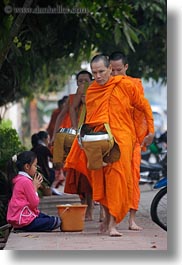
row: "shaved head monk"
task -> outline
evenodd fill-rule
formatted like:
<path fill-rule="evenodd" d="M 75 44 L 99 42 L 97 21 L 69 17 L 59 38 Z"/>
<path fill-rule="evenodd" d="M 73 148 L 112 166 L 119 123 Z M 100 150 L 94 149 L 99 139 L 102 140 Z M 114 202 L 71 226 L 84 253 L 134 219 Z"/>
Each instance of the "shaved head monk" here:
<path fill-rule="evenodd" d="M 133 193 L 132 161 L 133 151 L 136 141 L 136 137 L 135 128 L 133 120 L 133 109 L 134 107 L 144 112 L 147 124 L 148 134 L 144 139 L 142 145 L 150 145 L 154 136 L 154 127 L 152 111 L 148 106 L 147 100 L 141 95 L 135 85 L 128 77 L 122 76 L 111 76 L 112 68 L 108 58 L 101 53 L 92 58 L 90 65 L 94 79 L 93 83 L 88 87 L 86 95 L 86 118 L 85 123 L 94 128 L 94 132 L 106 131 L 104 124 L 108 123 L 115 140 L 119 146 L 121 154 L 119 160 L 112 163 L 103 164 L 101 168 L 93 170 L 87 168 L 87 158 L 84 150 L 80 147 L 77 139 L 75 139 L 65 164 L 65 168 L 74 168 L 86 175 L 92 188 L 93 200 L 100 202 L 104 209 L 105 213 L 105 218 L 100 227 L 100 232 L 107 232 L 111 236 L 122 236 L 122 233 L 117 229 L 117 225 L 121 222 L 128 212 L 132 205 Z"/>

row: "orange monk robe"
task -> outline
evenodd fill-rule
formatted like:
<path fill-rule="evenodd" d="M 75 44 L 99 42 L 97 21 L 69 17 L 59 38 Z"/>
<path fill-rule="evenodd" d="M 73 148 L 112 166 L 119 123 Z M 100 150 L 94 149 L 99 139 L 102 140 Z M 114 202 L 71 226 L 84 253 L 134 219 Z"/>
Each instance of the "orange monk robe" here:
<path fill-rule="evenodd" d="M 52 138 L 54 130 L 54 128 L 56 121 L 58 115 L 60 114 L 61 110 L 62 109 L 58 108 L 54 110 L 51 116 L 50 121 L 47 128 L 47 132 L 49 133 L 50 138 Z"/>
<path fill-rule="evenodd" d="M 71 122 L 69 110 L 68 109 L 67 113 L 66 113 L 64 118 L 59 126 L 59 128 L 71 128 Z M 71 105 L 74 99 L 74 96 L 77 94 L 70 94 L 69 97 L 69 103 L 67 104 Z"/>
<path fill-rule="evenodd" d="M 87 160 L 84 151 L 79 146 L 76 138 L 66 161 L 65 166 L 67 168 L 73 168 L 81 172 L 88 177 L 93 193 L 93 200 L 98 201 L 109 209 L 110 214 L 113 215 L 118 223 L 123 219 L 131 207 L 133 192 L 132 163 L 133 149 L 136 141 L 135 130 L 133 122 L 133 106 L 145 112 L 147 122 L 150 133 L 153 131 L 153 122 L 152 113 L 147 110 L 145 99 L 141 96 L 133 83 L 127 77 L 121 76 L 110 77 L 108 82 L 103 86 L 98 85 L 95 81 L 88 88 L 86 96 L 86 106 L 87 112 L 86 119 L 86 123 L 94 126 L 103 127 L 103 123 L 109 123 L 110 125 L 111 131 L 119 146 L 121 151 L 121 156 L 119 160 L 100 169 L 96 170 L 87 170 Z"/>
<path fill-rule="evenodd" d="M 64 116 L 63 116 L 62 121 L 60 122 L 59 127 L 58 127 L 58 125 L 55 124 L 56 127 L 58 127 L 58 128 L 55 128 L 58 129 L 58 128 L 70 128 L 71 127 L 71 119 L 70 118 L 69 108 L 68 108 L 68 111 L 64 114 Z M 68 98 L 68 104 L 70 105 L 73 102 L 73 99 L 75 94 L 70 94 Z M 60 144 L 61 144 L 60 141 L 57 141 L 57 143 L 56 143 L 57 145 L 56 146 L 58 151 L 59 150 L 59 148 L 61 148 L 62 149 L 62 147 L 60 147 Z M 62 114 L 62 111 L 65 111 L 64 108 L 61 111 L 58 115 L 59 116 L 59 114 L 62 116 L 63 114 Z M 55 147 L 51 146 L 51 151 L 53 153 L 53 148 Z M 57 119 L 56 119 L 55 123 L 57 123 L 58 122 Z M 59 117 L 57 117 L 58 119 Z M 56 134 L 55 137 L 56 137 Z"/>
<path fill-rule="evenodd" d="M 59 128 L 70 128 L 71 126 L 71 120 L 70 118 L 69 107 L 68 110 L 65 114 L 64 117 L 59 125 Z M 75 94 L 70 94 L 68 98 L 68 103 L 69 105 L 72 104 Z M 59 145 L 61 144 L 58 140 L 57 145 L 58 146 L 56 146 L 59 151 L 59 147 L 62 150 L 63 147 Z M 53 153 L 53 147 L 54 149 L 53 145 L 51 148 L 51 152 Z M 62 109 L 63 111 L 65 110 L 63 109 Z"/>
<path fill-rule="evenodd" d="M 134 108 L 133 113 L 134 123 L 136 134 L 137 140 L 134 148 L 133 155 L 132 164 L 133 184 L 133 197 L 132 201 L 131 208 L 135 210 L 139 210 L 138 209 L 140 198 L 140 189 L 139 185 L 140 177 L 140 173 L 141 153 L 141 148 L 140 146 L 144 138 L 148 133 L 148 129 L 147 124 L 144 113 L 138 109 Z M 140 94 L 144 96 L 144 89 L 142 85 L 141 79 L 128 76 L 127 76 L 130 80 L 134 82 L 138 89 Z"/>
<path fill-rule="evenodd" d="M 78 193 L 79 178 L 81 173 L 75 170 L 75 169 L 70 168 L 66 170 L 67 174 L 66 175 L 66 179 L 65 183 L 64 190 L 65 193 L 76 194 Z"/>
<path fill-rule="evenodd" d="M 74 169 L 70 168 L 66 170 L 66 179 L 65 183 L 64 190 L 65 193 L 74 194 L 78 194 L 81 196 L 85 194 L 91 194 L 91 187 L 87 178 L 85 175 Z"/>
<path fill-rule="evenodd" d="M 60 124 L 59 123 L 59 128 L 70 128 L 72 127 L 71 122 L 70 114 L 69 109 L 68 107 L 68 111 L 65 113 L 63 118 Z M 70 107 L 70 103 L 71 105 L 74 99 L 74 96 L 77 94 L 70 94 L 68 98 L 68 103 Z M 62 143 L 60 143 L 59 139 L 57 142 L 55 141 L 57 145 L 56 146 L 58 151 L 60 147 L 61 151 L 63 147 L 62 148 Z M 60 146 L 61 144 L 61 148 Z M 64 109 L 63 110 L 64 112 Z M 62 113 L 61 114 L 62 116 Z M 53 153 L 53 150 L 52 151 Z"/>
<path fill-rule="evenodd" d="M 65 193 L 76 194 L 82 195 L 84 193 L 89 193 L 91 192 L 91 188 L 85 175 L 76 170 L 72 168 L 69 168 L 65 170 L 66 172 L 66 179 L 65 183 L 64 190 Z M 82 104 L 79 108 L 78 119 L 79 120 L 83 105 Z M 74 155 L 77 156 L 77 154 Z"/>
<path fill-rule="evenodd" d="M 145 136 L 149 133 L 148 129 L 147 124 L 144 113 L 141 111 L 135 108 L 134 109 L 133 117 L 134 119 L 134 123 L 137 139 L 140 144 L 142 143 Z M 141 79 L 137 78 L 128 77 L 134 82 L 138 89 L 140 94 L 143 96 L 144 96 L 144 88 L 143 88 Z M 151 109 L 149 102 L 148 101 L 149 106 L 147 107 Z M 146 100 L 147 102 L 147 99 Z"/>

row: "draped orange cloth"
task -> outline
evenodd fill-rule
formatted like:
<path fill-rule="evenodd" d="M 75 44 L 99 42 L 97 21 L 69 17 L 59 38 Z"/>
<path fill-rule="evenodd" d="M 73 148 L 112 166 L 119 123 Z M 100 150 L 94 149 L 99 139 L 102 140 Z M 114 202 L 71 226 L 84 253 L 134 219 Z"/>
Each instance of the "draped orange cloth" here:
<path fill-rule="evenodd" d="M 69 110 L 68 109 L 67 113 L 66 113 L 64 118 L 59 127 L 62 128 L 70 128 L 71 126 L 71 122 Z M 69 97 L 69 105 L 72 104 L 72 103 L 74 99 L 74 96 L 77 94 L 70 94 Z"/>
<path fill-rule="evenodd" d="M 111 77 L 106 84 L 101 86 L 94 81 L 88 88 L 86 96 L 86 106 L 87 112 L 86 119 L 86 123 L 96 127 L 99 131 L 102 128 L 104 123 L 109 123 L 112 133 L 120 148 L 121 156 L 119 160 L 100 169 L 96 170 L 87 170 L 87 160 L 84 152 L 80 147 L 76 137 L 65 163 L 65 168 L 73 168 L 86 175 L 91 185 L 93 194 L 93 200 L 98 201 L 109 209 L 110 214 L 114 216 L 117 224 L 125 217 L 125 216 L 131 207 L 133 195 L 132 160 L 133 154 L 133 149 L 135 145 L 136 139 L 135 129 L 133 121 L 133 107 L 145 112 L 146 121 L 150 132 L 154 131 L 152 112 L 147 108 L 145 98 L 141 96 L 138 90 L 132 81 L 128 77 L 122 76 Z"/>
<path fill-rule="evenodd" d="M 47 128 L 47 132 L 49 133 L 50 139 L 52 138 L 54 130 L 54 128 L 56 121 L 58 115 L 60 114 L 61 110 L 62 109 L 58 108 L 54 110 L 51 116 L 51 118 Z"/>
<path fill-rule="evenodd" d="M 66 180 L 64 190 L 65 193 L 75 194 L 79 194 L 80 196 L 84 196 L 85 193 L 90 194 L 91 192 L 91 187 L 87 178 L 85 175 L 74 169 L 70 168 L 67 171 Z"/>
<path fill-rule="evenodd" d="M 137 140 L 134 148 L 133 155 L 132 164 L 133 184 L 133 197 L 132 201 L 131 208 L 135 210 L 139 210 L 138 209 L 140 198 L 140 189 L 139 185 L 140 177 L 140 173 L 141 153 L 141 149 L 140 145 L 147 134 L 148 133 L 148 129 L 147 124 L 144 113 L 138 109 L 134 108 L 133 113 L 134 123 L 136 134 Z M 137 87 L 141 95 L 144 95 L 144 89 L 142 85 L 141 79 L 128 76 L 128 77 Z"/>
<path fill-rule="evenodd" d="M 133 117 L 134 119 L 134 124 L 136 132 L 136 135 L 139 143 L 141 144 L 145 136 L 149 133 L 148 130 L 147 124 L 144 113 L 141 111 L 135 108 L 134 109 L 134 113 Z M 143 88 L 141 79 L 137 78 L 129 77 L 131 81 L 133 81 L 135 85 L 136 85 L 138 89 L 140 94 L 143 96 L 144 96 L 144 88 Z"/>
<path fill-rule="evenodd" d="M 140 172 L 141 154 L 141 148 L 139 142 L 137 141 L 134 147 L 133 153 L 132 166 L 133 185 L 133 196 L 130 209 L 138 210 L 140 198 L 140 189 L 139 185 L 140 177 Z"/>
<path fill-rule="evenodd" d="M 53 163 L 62 163 L 62 161 L 65 155 L 64 146 L 64 139 L 62 138 L 60 138 L 60 134 L 56 132 L 54 142 L 54 146 L 52 147 L 53 159 Z M 73 101 L 75 94 L 70 94 L 68 100 L 69 98 L 67 109 L 66 114 L 64 109 L 63 108 L 59 115 L 63 116 L 60 123 L 60 120 L 59 121 L 60 125 L 59 123 L 59 128 L 70 128 L 71 126 L 71 122 L 69 110 L 69 106 Z M 64 116 L 62 112 L 62 111 L 64 111 Z M 58 125 L 54 125 L 57 127 Z M 57 118 L 61 119 L 59 118 L 61 117 L 59 117 Z M 56 122 L 57 124 L 57 121 Z"/>
<path fill-rule="evenodd" d="M 82 195 L 84 193 L 89 193 L 91 192 L 91 188 L 89 184 L 87 179 L 84 174 L 81 173 L 75 169 L 71 168 L 69 168 L 65 170 L 66 172 L 66 179 L 65 183 L 64 190 L 65 193 L 76 194 Z M 79 120 L 82 110 L 83 104 L 80 104 L 80 105 L 77 111 L 78 111 L 78 120 Z M 71 103 L 73 102 L 74 98 L 73 98 Z M 71 123 L 71 118 L 70 121 Z"/>

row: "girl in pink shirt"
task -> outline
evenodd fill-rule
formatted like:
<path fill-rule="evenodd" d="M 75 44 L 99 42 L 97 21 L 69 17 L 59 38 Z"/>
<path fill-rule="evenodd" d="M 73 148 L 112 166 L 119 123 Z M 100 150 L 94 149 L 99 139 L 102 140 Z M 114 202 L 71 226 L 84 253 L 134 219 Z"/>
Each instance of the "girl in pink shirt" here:
<path fill-rule="evenodd" d="M 37 173 L 37 158 L 35 153 L 31 151 L 25 151 L 14 157 L 8 162 L 8 168 L 7 172 L 8 178 L 11 182 L 12 185 L 11 190 L 12 191 L 11 198 L 8 205 L 7 218 L 7 222 L 12 225 L 14 229 L 26 231 L 31 232 L 40 232 L 51 231 L 61 226 L 61 221 L 59 217 L 54 216 L 50 216 L 40 212 L 38 208 L 39 203 L 39 199 L 37 191 L 41 184 L 43 179 L 40 173 Z"/>

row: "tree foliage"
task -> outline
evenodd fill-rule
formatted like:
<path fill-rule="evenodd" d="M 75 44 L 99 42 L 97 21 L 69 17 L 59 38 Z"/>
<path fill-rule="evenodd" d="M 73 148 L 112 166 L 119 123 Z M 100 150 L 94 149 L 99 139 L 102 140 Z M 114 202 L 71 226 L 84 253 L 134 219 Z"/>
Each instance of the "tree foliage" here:
<path fill-rule="evenodd" d="M 2 59 L 2 66 L 0 70 L 0 106 L 23 97 L 29 97 L 36 93 L 46 93 L 50 91 L 56 91 L 61 89 L 67 80 L 69 76 L 80 70 L 80 62 L 89 60 L 94 53 L 101 52 L 108 54 L 116 50 L 122 51 L 128 56 L 130 67 L 130 75 L 158 80 L 160 77 L 166 83 L 166 20 L 167 16 L 166 9 L 166 0 L 160 0 L 146 1 L 142 0 L 96 1 L 90 1 L 81 0 L 77 1 L 59 0 L 52 1 L 48 0 L 33 0 L 31 5 L 32 11 L 23 10 L 26 15 L 19 26 L 19 30 L 16 35 L 11 37 L 12 28 L 19 14 L 15 7 L 21 7 L 29 1 L 13 0 L 4 0 L 0 5 L 0 14 L 1 18 L 0 27 L 0 63 Z M 11 44 L 7 54 L 5 52 L 10 39 L 11 39 Z M 47 13 L 41 14 L 40 9 L 44 7 Z M 10 6 L 12 12 L 7 13 L 7 6 Z M 51 12 L 51 8 L 56 8 L 57 12 Z"/>

